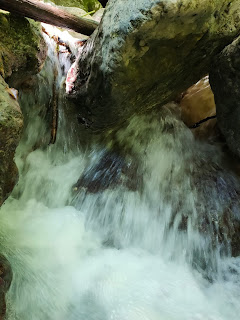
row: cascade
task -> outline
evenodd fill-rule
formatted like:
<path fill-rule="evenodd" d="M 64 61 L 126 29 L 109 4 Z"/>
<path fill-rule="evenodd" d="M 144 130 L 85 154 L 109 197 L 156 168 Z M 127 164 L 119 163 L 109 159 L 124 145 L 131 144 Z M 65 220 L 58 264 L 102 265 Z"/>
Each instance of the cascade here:
<path fill-rule="evenodd" d="M 126 126 L 113 135 L 109 134 L 105 141 L 98 137 L 89 139 L 88 143 L 82 144 L 77 121 L 67 122 L 71 115 L 64 95 L 66 74 L 71 65 L 70 55 L 65 52 L 56 52 L 56 43 L 45 35 L 49 49 L 47 62 L 38 77 L 34 90 L 20 92 L 20 103 L 23 109 L 25 124 L 24 133 L 16 155 L 16 162 L 20 172 L 19 182 L 12 194 L 0 210 L 0 250 L 12 265 L 13 279 L 6 297 L 7 309 L 6 320 L 142 320 L 238 320 L 240 311 L 240 258 L 232 257 L 233 249 L 222 221 L 238 216 L 240 208 L 240 180 L 226 164 L 222 150 L 219 146 L 196 140 L 191 132 L 181 121 L 178 107 L 173 103 L 167 105 L 160 111 L 133 117 Z M 58 126 L 55 144 L 48 144 L 51 138 L 49 128 L 51 121 L 50 111 L 56 91 L 58 96 Z"/>

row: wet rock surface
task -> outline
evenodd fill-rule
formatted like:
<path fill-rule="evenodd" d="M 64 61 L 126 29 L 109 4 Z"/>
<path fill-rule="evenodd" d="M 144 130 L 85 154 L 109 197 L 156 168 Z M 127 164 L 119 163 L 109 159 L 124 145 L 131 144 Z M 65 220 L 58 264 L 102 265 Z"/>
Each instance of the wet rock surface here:
<path fill-rule="evenodd" d="M 101 192 L 107 189 L 112 189 L 121 185 L 128 188 L 130 190 L 135 191 L 140 188 L 140 180 L 137 173 L 137 165 L 131 160 L 126 160 L 126 157 L 122 156 L 116 152 L 110 151 L 105 151 L 98 163 L 88 168 L 79 179 L 74 187 L 73 187 L 75 191 L 79 191 L 84 190 L 91 193 L 96 193 Z"/>
<path fill-rule="evenodd" d="M 47 48 L 40 31 L 40 25 L 32 21 L 4 12 L 0 12 L 0 22 L 1 26 L 0 31 L 0 164 L 0 206 L 11 192 L 18 178 L 18 171 L 14 161 L 15 150 L 19 142 L 23 124 L 23 116 L 18 102 L 17 91 L 10 87 L 20 88 L 28 82 L 33 83 L 32 77 L 39 72 L 45 60 L 47 52 Z"/>
<path fill-rule="evenodd" d="M 13 95 L 11 90 L 0 76 L 0 164 L 0 206 L 12 190 L 17 180 L 18 172 L 16 166 L 14 162 L 14 158 L 15 150 L 17 146 L 20 139 L 20 136 L 23 125 L 23 119 L 19 104 Z"/>
<path fill-rule="evenodd" d="M 226 139 L 228 145 L 234 154 L 240 157 L 240 86 L 240 37 L 224 49 L 219 55 L 215 57 L 210 73 L 210 83 L 214 94 L 217 110 L 217 115 L 219 127 Z"/>
<path fill-rule="evenodd" d="M 26 80 L 34 74 L 38 73 L 46 57 L 47 50 L 46 45 L 40 32 L 40 26 L 38 23 L 7 13 L 0 13 L 0 22 L 1 26 L 0 31 L 0 75 L 12 86 L 19 87 L 22 82 Z"/>
<path fill-rule="evenodd" d="M 197 224 L 196 226 L 200 232 L 202 234 L 207 237 L 211 234 L 213 246 L 217 246 L 218 242 L 222 244 L 222 250 L 229 253 L 234 256 L 240 256 L 240 204 L 239 197 L 240 195 L 239 180 L 234 174 L 229 175 L 229 171 L 222 169 L 220 165 L 219 166 L 210 162 L 206 163 L 202 163 L 199 161 L 197 166 L 192 170 L 192 187 L 196 192 L 198 199 L 198 205 L 196 209 L 198 213 Z M 201 165 L 201 172 L 199 168 Z"/>
<path fill-rule="evenodd" d="M 6 312 L 6 306 L 5 295 L 9 288 L 11 284 L 13 275 L 12 272 L 12 270 L 10 264 L 6 258 L 2 255 L 0 255 L 0 320 L 3 320 Z"/>
<path fill-rule="evenodd" d="M 197 81 L 207 73 L 210 67 L 212 57 L 221 51 L 227 44 L 231 43 L 240 28 L 239 13 L 239 0 L 230 2 L 220 1 L 176 1 L 137 1 L 133 3 L 128 0 L 119 1 L 113 0 L 108 3 L 101 23 L 98 29 L 87 42 L 80 54 L 75 65 L 76 75 L 72 80 L 70 96 L 75 100 L 84 123 L 95 131 L 113 127 L 123 122 L 135 113 L 141 113 L 170 101 Z"/>

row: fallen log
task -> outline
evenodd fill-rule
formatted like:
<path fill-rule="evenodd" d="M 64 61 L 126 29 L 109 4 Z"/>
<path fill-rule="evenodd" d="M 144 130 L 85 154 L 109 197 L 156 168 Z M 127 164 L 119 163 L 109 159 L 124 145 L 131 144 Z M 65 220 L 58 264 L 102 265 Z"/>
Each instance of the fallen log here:
<path fill-rule="evenodd" d="M 83 34 L 87 35 L 91 35 L 98 25 L 98 23 L 92 20 L 87 19 L 76 16 L 64 10 L 47 3 L 40 2 L 36 0 L 0 0 L 0 8 L 7 11 L 42 22 L 50 24 L 59 27 L 70 29 Z"/>

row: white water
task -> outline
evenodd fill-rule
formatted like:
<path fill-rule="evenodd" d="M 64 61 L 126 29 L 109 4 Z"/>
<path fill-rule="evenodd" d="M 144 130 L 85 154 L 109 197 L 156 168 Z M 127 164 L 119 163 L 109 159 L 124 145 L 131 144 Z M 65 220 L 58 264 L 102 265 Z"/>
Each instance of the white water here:
<path fill-rule="evenodd" d="M 21 101 L 24 106 L 27 126 L 16 156 L 16 161 L 20 171 L 20 180 L 12 195 L 1 209 L 0 214 L 1 251 L 10 261 L 14 275 L 12 284 L 7 296 L 7 320 L 16 320 L 159 320 L 238 320 L 240 312 L 240 259 L 227 257 L 228 246 L 211 246 L 212 226 L 207 227 L 203 237 L 198 231 L 198 226 L 204 218 L 221 212 L 230 200 L 234 189 L 240 190 L 239 180 L 230 172 L 222 168 L 222 153 L 218 147 L 195 141 L 191 132 L 183 124 L 178 116 L 176 106 L 172 105 L 163 108 L 162 113 L 133 118 L 128 127 L 117 134 L 115 138 L 121 146 L 127 146 L 139 164 L 139 174 L 143 180 L 136 191 L 131 191 L 123 184 L 95 194 L 90 194 L 83 188 L 75 195 L 72 187 L 84 171 L 93 169 L 100 160 L 104 151 L 97 143 L 92 142 L 87 149 L 82 148 L 77 138 L 78 134 L 74 125 L 70 128 L 64 117 L 64 99 L 60 99 L 60 121 L 56 145 L 45 147 L 50 137 L 41 110 L 51 94 L 53 72 L 49 71 L 57 61 L 52 52 L 49 60 L 39 77 L 39 86 L 35 93 L 21 96 Z M 182 218 L 187 216 L 186 231 L 180 230 Z M 62 84 L 64 75 L 58 66 L 59 71 L 58 84 Z M 63 53 L 61 63 L 69 66 Z"/>

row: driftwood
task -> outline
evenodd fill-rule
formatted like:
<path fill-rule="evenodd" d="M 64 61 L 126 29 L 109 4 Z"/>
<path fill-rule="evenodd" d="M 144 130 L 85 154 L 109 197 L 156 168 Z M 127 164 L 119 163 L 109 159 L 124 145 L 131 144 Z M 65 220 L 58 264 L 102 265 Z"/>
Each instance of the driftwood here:
<path fill-rule="evenodd" d="M 81 18 L 74 15 L 64 10 L 47 3 L 40 2 L 36 0 L 0 0 L 0 8 L 7 11 L 42 22 L 50 24 L 56 26 L 65 28 L 70 29 L 83 34 L 87 35 L 91 35 L 98 25 L 98 23 L 92 20 Z"/>

